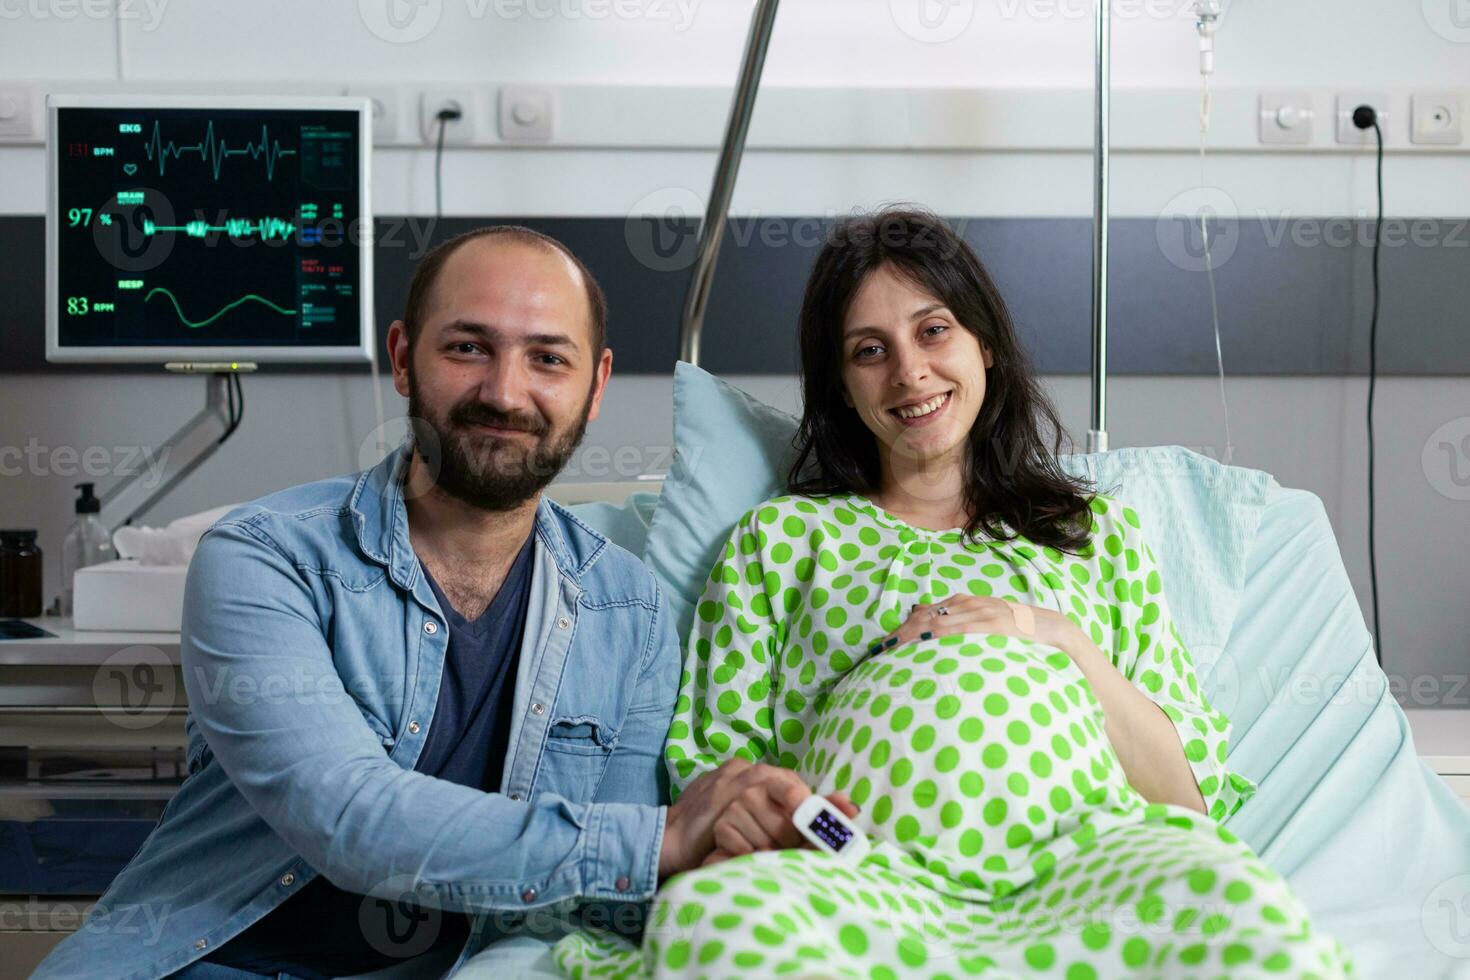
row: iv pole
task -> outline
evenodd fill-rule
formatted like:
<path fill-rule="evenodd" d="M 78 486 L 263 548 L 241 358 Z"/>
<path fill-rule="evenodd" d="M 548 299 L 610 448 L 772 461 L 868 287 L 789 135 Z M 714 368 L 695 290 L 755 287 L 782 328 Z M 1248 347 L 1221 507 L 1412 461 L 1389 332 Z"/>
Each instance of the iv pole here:
<path fill-rule="evenodd" d="M 778 0 L 757 0 L 713 185 L 703 224 L 681 326 L 679 359 L 698 365 L 704 316 L 720 244 L 778 6 Z M 1091 425 L 1087 438 L 1087 452 L 1107 451 L 1106 401 L 1109 162 L 1110 17 L 1109 0 L 1095 0 L 1094 174 L 1091 395 Z"/>
<path fill-rule="evenodd" d="M 1091 425 L 1087 438 L 1088 453 L 1107 451 L 1106 409 L 1107 307 L 1109 168 L 1110 0 L 1095 0 L 1095 86 L 1093 260 L 1092 304 Z"/>
<path fill-rule="evenodd" d="M 719 249 L 754 107 L 764 63 L 780 0 L 758 0 L 753 16 L 714 180 L 703 223 L 690 286 L 687 294 L 680 336 L 680 359 L 698 366 L 703 323 Z"/>

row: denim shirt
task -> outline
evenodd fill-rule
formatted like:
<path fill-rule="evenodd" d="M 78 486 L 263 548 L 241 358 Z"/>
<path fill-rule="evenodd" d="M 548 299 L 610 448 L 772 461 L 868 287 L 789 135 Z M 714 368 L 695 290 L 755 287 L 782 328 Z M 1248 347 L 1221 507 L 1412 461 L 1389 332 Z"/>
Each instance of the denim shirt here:
<path fill-rule="evenodd" d="M 544 497 L 535 517 L 535 564 L 501 793 L 486 793 L 412 771 L 432 724 L 448 636 L 445 619 L 411 547 L 401 481 L 410 456 L 405 445 L 368 471 L 284 490 L 233 510 L 203 535 L 188 571 L 180 651 L 188 699 L 188 776 L 138 853 L 114 881 L 82 927 L 49 955 L 33 976 L 152 980 L 166 976 L 225 943 L 320 873 L 346 890 L 471 913 L 475 926 L 460 963 L 535 910 L 567 909 L 581 899 L 639 903 L 655 893 L 668 790 L 661 754 L 677 695 L 682 658 L 670 609 L 641 562 Z"/>

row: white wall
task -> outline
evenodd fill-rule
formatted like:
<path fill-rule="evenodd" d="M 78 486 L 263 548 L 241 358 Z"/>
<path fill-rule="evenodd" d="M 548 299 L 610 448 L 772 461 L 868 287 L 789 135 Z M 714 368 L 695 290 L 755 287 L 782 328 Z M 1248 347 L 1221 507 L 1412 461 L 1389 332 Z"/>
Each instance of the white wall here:
<path fill-rule="evenodd" d="M 766 93 L 733 204 L 736 214 L 825 214 L 902 198 L 954 215 L 1088 215 L 1091 211 L 1090 123 L 1091 24 L 1085 0 L 953 0 L 938 36 L 965 24 L 957 37 L 933 44 L 904 32 L 905 0 L 786 0 L 769 55 Z M 81 0 L 0 0 L 0 84 L 76 89 L 218 86 L 327 91 L 367 84 L 394 92 L 406 132 L 417 91 L 436 83 L 470 84 L 489 106 L 500 83 L 579 85 L 617 94 L 619 86 L 669 86 L 669 100 L 645 100 L 626 109 L 636 130 L 682 93 L 732 83 L 750 9 L 749 2 L 613 0 L 439 0 L 422 8 L 439 19 L 423 38 L 398 44 L 373 33 L 389 0 L 124 3 L 122 29 Z M 1230 148 L 1210 158 L 1207 177 L 1243 215 L 1363 215 L 1374 206 L 1369 156 L 1341 151 L 1324 138 L 1307 151 L 1264 152 L 1254 146 L 1254 97 L 1266 89 L 1308 89 L 1328 102 L 1336 91 L 1386 90 L 1402 111 L 1412 90 L 1458 89 L 1470 109 L 1470 33 L 1448 19 L 1453 0 L 1232 1 L 1219 36 L 1212 145 Z M 1467 379 L 1389 379 L 1378 386 L 1378 554 L 1386 661 L 1396 674 L 1433 676 L 1446 689 L 1470 668 L 1470 607 L 1462 595 L 1470 564 L 1470 502 L 1453 499 L 1452 459 L 1423 451 L 1442 424 L 1470 415 Z M 1195 41 L 1184 0 L 1116 0 L 1113 213 L 1149 217 L 1170 210 L 1198 184 Z M 1368 602 L 1363 379 L 1230 378 L 1235 463 L 1261 468 L 1324 499 L 1365 610 Z M 715 157 L 704 135 L 683 145 L 617 149 L 477 148 L 450 150 L 445 159 L 446 210 L 453 214 L 623 215 L 651 209 L 671 187 L 705 193 Z M 157 521 L 362 465 L 360 450 L 375 426 L 367 379 L 264 374 L 248 379 L 248 413 L 240 433 L 153 515 Z M 1050 90 L 1067 90 L 1052 151 L 984 143 L 968 150 L 884 149 L 883 125 L 917 126 L 915 119 L 863 117 L 851 151 L 783 147 L 754 137 L 781 128 L 772 113 L 801 102 L 806 88 L 848 88 L 1013 91 L 1018 107 L 1047 105 Z M 0 374 L 0 447 L 106 447 L 153 446 L 197 407 L 203 384 L 188 378 L 54 374 L 34 379 Z M 1224 447 L 1214 379 L 1124 377 L 1112 381 L 1109 425 L 1114 446 L 1175 443 L 1219 455 Z M 1389 132 L 1388 211 L 1394 215 L 1470 216 L 1467 144 L 1446 153 L 1415 150 L 1401 116 Z M 589 430 L 588 447 L 637 447 L 636 457 L 658 467 L 671 435 L 667 378 L 615 378 L 604 417 Z M 0 524 L 41 527 L 54 592 L 61 534 L 69 520 L 74 474 L 49 464 L 0 481 Z M 432 212 L 432 156 L 422 148 L 394 145 L 375 158 L 374 207 L 381 214 Z M 0 213 L 35 214 L 45 209 L 42 149 L 0 139 Z M 1080 445 L 1088 425 L 1086 378 L 1048 378 L 1073 439 Z M 791 378 L 738 380 L 791 411 L 797 407 Z M 690 132 L 719 132 L 724 113 L 699 111 Z M 1010 123 L 1038 138 L 1054 120 L 1032 118 Z M 637 8 L 643 17 L 594 16 L 594 12 Z M 1384 303 L 1413 284 L 1387 282 Z M 1303 324 L 1301 329 L 1345 329 L 1339 324 Z M 941 108 L 963 97 L 939 93 Z"/>

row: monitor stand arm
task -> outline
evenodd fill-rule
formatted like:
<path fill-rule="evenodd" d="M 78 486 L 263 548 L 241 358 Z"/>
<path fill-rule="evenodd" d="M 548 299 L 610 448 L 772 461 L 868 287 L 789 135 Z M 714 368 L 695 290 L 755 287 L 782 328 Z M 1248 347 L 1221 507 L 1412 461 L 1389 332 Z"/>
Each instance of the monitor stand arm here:
<path fill-rule="evenodd" d="M 142 467 L 111 488 L 102 501 L 99 520 L 111 532 L 141 516 L 208 458 L 231 432 L 228 402 L 229 373 L 219 372 L 207 375 L 206 403 L 203 409 L 160 446 L 157 467 Z"/>

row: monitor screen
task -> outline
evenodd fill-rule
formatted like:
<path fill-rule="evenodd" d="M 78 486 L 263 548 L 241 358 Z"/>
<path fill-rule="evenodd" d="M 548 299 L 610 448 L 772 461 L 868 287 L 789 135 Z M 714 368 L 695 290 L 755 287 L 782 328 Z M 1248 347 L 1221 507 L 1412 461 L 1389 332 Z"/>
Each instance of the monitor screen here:
<path fill-rule="evenodd" d="M 56 96 L 49 100 L 48 301 L 48 359 L 56 361 L 295 361 L 366 360 L 372 343 L 371 232 L 368 173 L 371 121 L 367 100 L 339 98 L 91 98 Z"/>
<path fill-rule="evenodd" d="M 852 832 L 828 810 L 823 809 L 812 820 L 809 825 L 809 829 L 836 851 L 841 851 L 853 837 Z"/>

